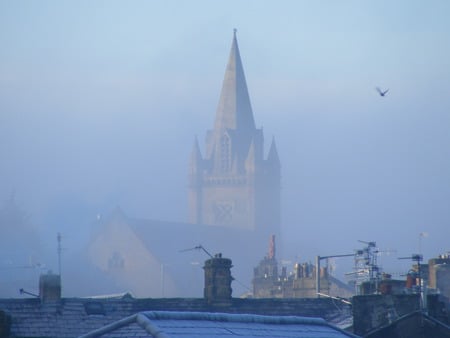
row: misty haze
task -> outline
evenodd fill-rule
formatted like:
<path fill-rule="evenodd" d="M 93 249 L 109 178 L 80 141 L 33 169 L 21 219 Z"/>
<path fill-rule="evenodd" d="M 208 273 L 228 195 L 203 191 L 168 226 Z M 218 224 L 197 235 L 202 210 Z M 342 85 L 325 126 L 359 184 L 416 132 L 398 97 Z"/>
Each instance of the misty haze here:
<path fill-rule="evenodd" d="M 399 279 L 408 272 L 413 262 L 399 258 L 421 253 L 425 261 L 450 251 L 450 231 L 450 41 L 447 2 L 437 1 L 430 5 L 402 1 L 318 3 L 288 2 L 281 5 L 233 1 L 221 4 L 204 1 L 184 2 L 94 2 L 1 2 L 0 8 L 0 298 L 20 297 L 19 288 L 37 294 L 39 276 L 50 271 L 61 274 L 64 297 L 130 293 L 137 297 L 202 297 L 205 260 L 218 253 L 233 260 L 233 297 L 251 294 L 254 270 L 265 257 L 273 257 L 291 274 L 297 262 L 307 269 L 318 256 L 347 255 L 375 241 L 379 266 Z M 353 257 L 338 257 L 325 262 L 333 276 L 347 284 L 356 265 Z"/>

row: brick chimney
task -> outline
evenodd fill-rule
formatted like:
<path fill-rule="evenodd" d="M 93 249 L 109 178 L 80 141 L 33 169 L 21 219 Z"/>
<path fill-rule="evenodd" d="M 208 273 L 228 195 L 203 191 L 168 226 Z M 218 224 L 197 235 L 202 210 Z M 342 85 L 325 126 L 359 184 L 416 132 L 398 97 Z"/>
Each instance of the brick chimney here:
<path fill-rule="evenodd" d="M 42 302 L 55 302 L 60 301 L 61 297 L 61 280 L 60 275 L 52 274 L 50 271 L 48 274 L 44 274 L 40 276 L 39 283 L 39 296 Z"/>
<path fill-rule="evenodd" d="M 11 317 L 11 316 L 4 311 L 2 310 L 0 310 L 0 337 L 10 337 Z"/>
<path fill-rule="evenodd" d="M 230 303 L 232 296 L 232 292 L 231 283 L 233 279 L 231 273 L 232 261 L 227 258 L 222 258 L 222 254 L 216 254 L 214 257 L 206 261 L 204 266 L 205 276 L 204 296 L 208 303 L 219 303 L 226 304 Z"/>

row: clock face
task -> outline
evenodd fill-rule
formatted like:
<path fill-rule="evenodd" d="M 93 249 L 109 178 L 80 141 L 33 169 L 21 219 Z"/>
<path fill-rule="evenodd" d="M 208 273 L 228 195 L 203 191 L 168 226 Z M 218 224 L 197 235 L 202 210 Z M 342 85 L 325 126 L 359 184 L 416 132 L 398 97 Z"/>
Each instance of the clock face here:
<path fill-rule="evenodd" d="M 218 201 L 213 204 L 213 212 L 216 224 L 229 224 L 231 223 L 233 219 L 233 215 L 234 207 L 232 202 L 226 201 Z"/>

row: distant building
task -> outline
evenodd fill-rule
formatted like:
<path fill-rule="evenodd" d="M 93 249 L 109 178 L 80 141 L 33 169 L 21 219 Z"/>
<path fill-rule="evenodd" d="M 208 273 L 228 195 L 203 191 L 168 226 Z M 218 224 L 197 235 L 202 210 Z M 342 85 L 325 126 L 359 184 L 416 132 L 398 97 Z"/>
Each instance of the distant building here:
<path fill-rule="evenodd" d="M 389 323 L 388 325 L 377 328 L 365 334 L 364 337 L 369 338 L 401 338 L 405 337 L 412 338 L 426 338 L 430 337 L 437 338 L 446 338 L 450 337 L 450 327 L 421 311 L 415 311 L 401 317 Z"/>
<path fill-rule="evenodd" d="M 449 296 L 450 278 L 450 257 L 446 254 L 429 260 L 427 264 L 414 264 L 407 275 L 405 281 L 393 280 L 387 277 L 379 280 L 371 285 L 367 282 L 361 285 L 364 292 L 352 298 L 354 325 L 354 332 L 365 337 L 385 337 L 389 338 L 410 337 L 450 337 L 450 300 Z"/>
<path fill-rule="evenodd" d="M 216 113 L 214 128 L 207 133 L 205 153 L 203 157 L 197 140 L 195 140 L 191 158 L 189 176 L 189 222 L 196 224 L 204 224 L 249 229 L 264 233 L 266 238 L 270 234 L 280 234 L 280 163 L 276 146 L 273 139 L 266 159 L 264 152 L 264 141 L 262 129 L 256 128 L 235 32 L 223 83 L 222 91 Z"/>
<path fill-rule="evenodd" d="M 0 299 L 0 337 L 132 337 L 154 337 L 203 336 L 211 337 L 229 335 L 268 337 L 280 336 L 299 337 L 355 337 L 360 336 L 394 338 L 408 337 L 415 338 L 450 338 L 450 328 L 446 308 L 435 295 L 429 295 L 427 310 L 421 309 L 420 294 L 404 294 L 398 295 L 380 294 L 353 296 L 351 305 L 328 298 L 285 298 L 247 299 L 233 298 L 231 294 L 231 274 L 232 263 L 230 259 L 217 255 L 204 262 L 204 298 L 146 298 L 136 299 L 128 294 L 113 297 L 61 298 L 61 278 L 54 274 L 42 275 L 39 282 L 39 295 L 26 299 Z M 275 258 L 269 254 L 267 259 Z M 441 314 L 436 316 L 441 309 Z"/>
<path fill-rule="evenodd" d="M 294 271 L 288 274 L 286 267 L 282 267 L 280 272 L 275 254 L 275 239 L 272 235 L 270 242 L 268 255 L 261 260 L 257 267 L 254 268 L 253 283 L 253 297 L 258 298 L 317 298 L 316 281 L 316 267 L 310 263 L 296 263 L 294 266 Z M 322 267 L 320 273 L 320 277 L 321 293 L 333 297 L 349 298 L 353 296 L 353 288 L 330 275 L 327 267 Z"/>
<path fill-rule="evenodd" d="M 6 297 L 18 294 L 19 288 L 29 288 L 34 285 L 34 281 L 45 267 L 43 263 L 44 259 L 44 245 L 37 228 L 31 221 L 27 212 L 21 209 L 13 194 L 4 203 L 0 203 L 0 227 L 1 231 L 0 240 L 0 297 Z"/>
<path fill-rule="evenodd" d="M 330 299 L 247 299 L 233 298 L 231 294 L 231 271 L 232 263 L 230 259 L 217 255 L 204 262 L 204 271 L 205 281 L 203 298 L 146 298 L 136 299 L 128 294 L 119 297 L 61 298 L 61 279 L 55 275 L 42 275 L 40 281 L 40 293 L 36 298 L 22 299 L 0 299 L 0 337 L 85 337 L 194 337 L 200 336 L 209 337 L 239 336 L 246 337 L 355 337 L 342 329 L 351 324 L 351 307 L 345 304 L 336 304 Z"/>
<path fill-rule="evenodd" d="M 219 251 L 236 258 L 239 263 L 235 271 L 237 280 L 248 289 L 251 279 L 251 269 L 263 247 L 261 239 L 280 232 L 280 163 L 274 139 L 265 158 L 263 130 L 256 128 L 239 51 L 237 40 L 234 34 L 220 99 L 216 113 L 214 128 L 207 133 L 205 156 L 202 156 L 199 145 L 196 139 L 190 161 L 189 180 L 189 223 L 165 222 L 154 220 L 138 220 L 126 217 L 122 212 L 116 210 L 111 216 L 98 222 L 87 249 L 88 259 L 102 275 L 108 276 L 109 292 L 131 291 L 136 296 L 180 295 L 187 296 L 199 294 L 198 267 L 190 264 L 191 253 L 186 252 L 181 255 L 180 250 L 194 247 L 203 244 L 214 254 Z M 187 283 L 188 277 L 197 282 Z"/>
<path fill-rule="evenodd" d="M 445 299 L 450 303 L 450 254 L 444 254 L 436 258 L 430 259 L 428 263 L 428 287 L 430 291 L 438 294 Z"/>
<path fill-rule="evenodd" d="M 254 239 L 254 232 L 249 230 L 196 224 L 169 222 L 128 217 L 125 213 L 118 208 L 110 214 L 92 226 L 92 236 L 84 253 L 86 262 L 74 270 L 75 263 L 71 263 L 71 269 L 66 268 L 62 279 L 67 279 L 65 290 L 76 290 L 72 294 L 80 294 L 81 289 L 86 296 L 94 294 L 111 294 L 125 292 L 130 292 L 137 297 L 197 297 L 203 295 L 203 272 L 201 262 L 209 256 L 199 248 L 200 243 L 214 254 L 221 252 L 228 256 L 236 257 L 237 264 L 234 270 L 234 277 L 242 284 L 236 285 L 235 293 L 239 295 L 248 290 L 240 285 L 250 285 L 252 264 L 258 259 L 257 250 L 248 250 Z M 81 269 L 89 272 L 81 276 L 77 275 Z"/>
<path fill-rule="evenodd" d="M 450 326 L 450 257 L 449 253 L 440 255 L 438 258 L 429 259 L 428 264 L 428 282 L 425 294 L 427 295 L 425 305 L 430 309 L 429 314 Z"/>

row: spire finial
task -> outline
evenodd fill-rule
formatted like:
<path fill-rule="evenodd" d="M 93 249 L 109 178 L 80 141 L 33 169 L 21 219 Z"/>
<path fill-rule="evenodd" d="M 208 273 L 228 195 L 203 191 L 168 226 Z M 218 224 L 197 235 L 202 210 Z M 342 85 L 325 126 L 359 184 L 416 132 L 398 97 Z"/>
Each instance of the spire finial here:
<path fill-rule="evenodd" d="M 234 38 L 236 38 L 237 29 L 235 27 L 233 30 Z"/>

